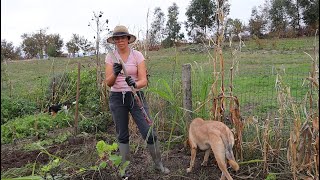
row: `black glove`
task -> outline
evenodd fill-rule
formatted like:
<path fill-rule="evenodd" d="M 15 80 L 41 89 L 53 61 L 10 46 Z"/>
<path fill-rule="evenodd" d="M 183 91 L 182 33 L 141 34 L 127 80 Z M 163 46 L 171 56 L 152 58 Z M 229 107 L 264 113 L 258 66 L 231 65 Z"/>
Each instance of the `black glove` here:
<path fill-rule="evenodd" d="M 129 86 L 133 86 L 135 89 L 137 86 L 135 82 L 134 79 L 133 80 L 131 76 L 129 76 L 125 78 L 125 80 Z"/>
<path fill-rule="evenodd" d="M 122 65 L 119 63 L 114 63 L 113 66 L 113 72 L 115 76 L 119 76 L 117 75 L 121 72 L 122 68 Z"/>

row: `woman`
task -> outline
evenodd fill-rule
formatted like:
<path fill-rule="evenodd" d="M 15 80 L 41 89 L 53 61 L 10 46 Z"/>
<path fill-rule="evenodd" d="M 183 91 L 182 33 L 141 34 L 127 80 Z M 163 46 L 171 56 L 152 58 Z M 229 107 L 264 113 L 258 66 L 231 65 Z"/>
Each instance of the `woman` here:
<path fill-rule="evenodd" d="M 116 126 L 117 137 L 119 145 L 120 154 L 122 157 L 122 162 L 128 161 L 128 155 L 130 151 L 129 146 L 129 131 L 128 127 L 129 121 L 129 111 L 132 116 L 144 140 L 146 140 L 149 151 L 155 164 L 155 169 L 159 170 L 163 173 L 167 174 L 170 172 L 168 168 L 164 167 L 161 160 L 161 154 L 159 148 L 159 144 L 155 132 L 147 122 L 133 95 L 132 90 L 130 86 L 134 87 L 143 104 L 144 108 L 149 115 L 148 108 L 143 92 L 139 90 L 147 85 L 147 77 L 145 59 L 141 52 L 134 50 L 129 47 L 129 44 L 135 42 L 136 37 L 128 32 L 128 29 L 124 26 L 119 25 L 115 27 L 112 36 L 107 39 L 108 44 L 109 43 L 115 44 L 116 50 L 112 53 L 118 58 L 123 60 L 128 75 L 127 79 L 122 71 L 123 69 L 121 63 L 114 63 L 113 57 L 110 53 L 107 55 L 105 60 L 106 64 L 105 72 L 106 76 L 106 82 L 109 87 L 111 87 L 111 91 L 109 99 L 109 106 L 112 113 L 113 120 Z"/>

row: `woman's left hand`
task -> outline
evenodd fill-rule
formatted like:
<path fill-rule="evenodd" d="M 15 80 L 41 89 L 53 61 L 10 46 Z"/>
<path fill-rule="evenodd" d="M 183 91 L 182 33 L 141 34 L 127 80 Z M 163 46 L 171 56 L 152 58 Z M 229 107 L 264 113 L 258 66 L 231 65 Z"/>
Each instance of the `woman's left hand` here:
<path fill-rule="evenodd" d="M 137 88 L 137 86 L 135 80 L 131 78 L 133 77 L 129 76 L 125 78 L 125 80 L 129 86 L 134 86 L 132 87 Z"/>

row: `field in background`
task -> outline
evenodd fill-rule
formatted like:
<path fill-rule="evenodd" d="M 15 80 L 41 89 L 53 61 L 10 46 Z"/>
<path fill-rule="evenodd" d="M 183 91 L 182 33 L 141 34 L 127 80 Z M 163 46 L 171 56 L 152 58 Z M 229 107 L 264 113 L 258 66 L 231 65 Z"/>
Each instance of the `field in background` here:
<path fill-rule="evenodd" d="M 305 79 L 311 70 L 312 59 L 305 53 L 313 54 L 314 38 L 300 38 L 296 39 L 260 40 L 262 42 L 250 41 L 246 41 L 244 46 L 239 52 L 238 42 L 232 43 L 232 50 L 238 49 L 232 56 L 230 47 L 224 47 L 224 68 L 225 80 L 224 85 L 228 92 L 230 73 L 230 68 L 233 66 L 234 75 L 233 80 L 233 94 L 239 98 L 241 108 L 243 109 L 242 114 L 245 117 L 258 115 L 265 118 L 266 112 L 277 109 L 276 92 L 275 85 L 277 74 L 281 75 L 285 83 L 291 88 L 292 96 L 297 100 L 301 100 L 306 93 L 308 88 L 305 84 Z M 146 56 L 149 75 L 149 87 L 162 86 L 157 84 L 160 78 L 165 81 L 178 93 L 182 91 L 173 84 L 180 83 L 182 65 L 189 62 L 192 66 L 193 95 L 194 109 L 197 109 L 197 102 L 203 101 L 200 96 L 201 92 L 205 88 L 208 92 L 212 84 L 213 62 L 214 53 L 213 49 L 202 45 L 190 45 L 180 47 L 147 52 Z M 2 64 L 1 85 L 1 94 L 24 98 L 37 99 L 37 96 L 43 96 L 51 78 L 55 75 L 71 71 L 77 71 L 77 62 L 81 62 L 82 70 L 96 66 L 95 57 L 71 58 L 51 58 L 47 60 L 13 61 Z M 102 54 L 101 60 L 103 64 L 104 57 Z M 219 71 L 219 64 L 217 64 L 217 71 Z M 204 111 L 209 111 L 209 107 Z M 209 114 L 201 114 L 207 116 Z"/>
<path fill-rule="evenodd" d="M 235 52 L 232 57 L 230 48 L 225 48 L 224 52 L 225 88 L 229 87 L 230 69 L 233 63 L 234 78 L 233 76 L 233 94 L 239 97 L 241 106 L 244 110 L 242 115 L 246 116 L 259 115 L 266 112 L 271 109 L 275 109 L 276 103 L 276 91 L 275 86 L 277 74 L 280 74 L 287 85 L 291 87 L 292 92 L 292 96 L 298 100 L 302 99 L 307 91 L 308 87 L 303 83 L 311 70 L 312 60 L 305 52 L 313 56 L 313 48 L 314 38 L 303 38 L 301 39 L 290 39 L 278 40 L 276 48 L 272 50 L 272 41 L 262 40 L 264 44 L 264 49 L 259 49 L 254 41 L 245 42 L 246 46 L 239 51 Z M 198 93 L 204 88 L 202 82 L 207 82 L 208 87 L 205 87 L 209 90 L 212 84 L 213 62 L 212 57 L 214 56 L 213 49 L 209 49 L 203 46 L 197 46 L 197 53 L 191 50 L 196 49 L 191 47 L 180 47 L 176 49 L 168 49 L 158 52 L 150 52 L 150 56 L 148 62 L 149 67 L 151 86 L 160 78 L 164 79 L 171 85 L 173 80 L 181 77 L 181 66 L 186 63 L 191 63 L 193 70 L 193 89 L 199 89 L 193 92 L 193 97 L 194 102 L 199 101 Z M 219 63 L 216 68 L 219 72 Z M 237 46 L 236 42 L 233 46 Z M 193 107 L 197 107 L 195 104 Z"/>

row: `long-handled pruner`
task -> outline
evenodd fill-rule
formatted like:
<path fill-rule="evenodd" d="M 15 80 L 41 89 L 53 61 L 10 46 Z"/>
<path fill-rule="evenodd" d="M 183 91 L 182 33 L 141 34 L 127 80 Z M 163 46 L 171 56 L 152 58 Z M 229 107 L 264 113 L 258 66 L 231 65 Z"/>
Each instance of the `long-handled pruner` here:
<path fill-rule="evenodd" d="M 142 103 L 134 87 L 132 86 L 130 86 L 135 99 L 139 107 L 143 114 L 145 119 L 149 125 L 152 125 L 152 121 L 149 118 L 147 113 L 144 108 Z M 120 57 L 119 59 L 115 56 L 111 47 L 107 45 L 106 47 L 111 56 L 112 56 L 114 63 L 118 63 L 120 62 L 122 66 L 125 77 L 127 78 L 128 76 L 125 66 L 125 65 L 122 59 Z"/>

